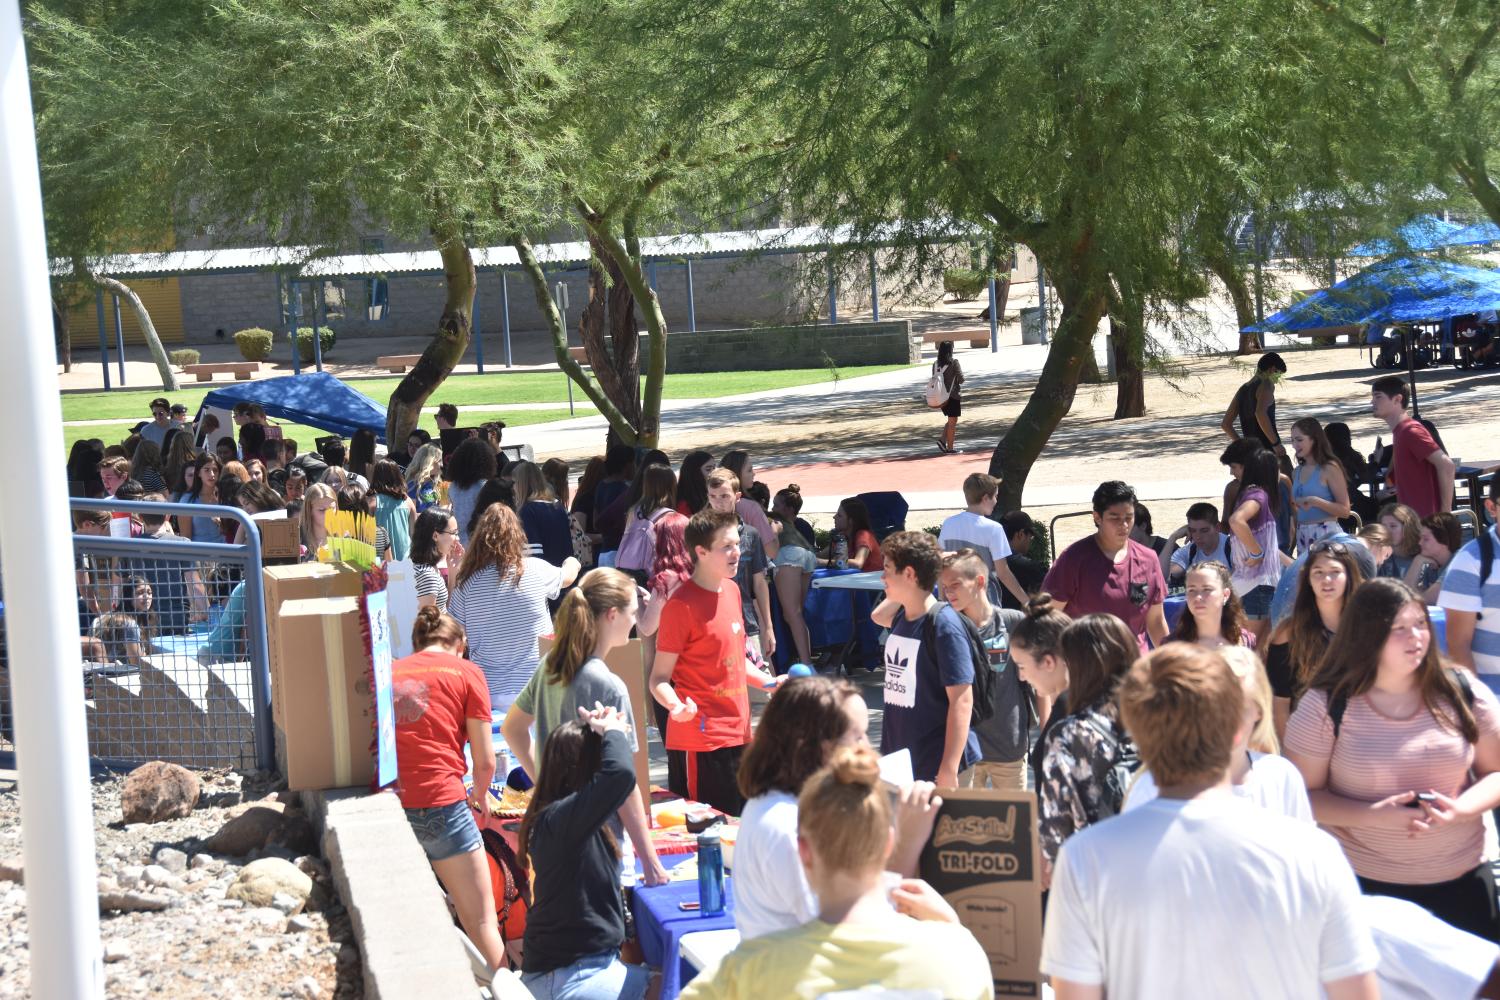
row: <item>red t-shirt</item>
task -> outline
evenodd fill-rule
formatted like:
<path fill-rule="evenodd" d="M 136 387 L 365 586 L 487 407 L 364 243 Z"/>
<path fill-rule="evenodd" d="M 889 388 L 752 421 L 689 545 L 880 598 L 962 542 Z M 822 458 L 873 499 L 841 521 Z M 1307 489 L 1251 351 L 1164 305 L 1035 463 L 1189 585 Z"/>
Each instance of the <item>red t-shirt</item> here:
<path fill-rule="evenodd" d="M 681 500 L 676 507 L 676 512 L 686 517 L 690 518 L 698 512 L 693 510 L 687 500 Z"/>
<path fill-rule="evenodd" d="M 1147 649 L 1146 622 L 1150 607 L 1164 603 L 1166 588 L 1158 557 L 1150 548 L 1132 540 L 1128 541 L 1126 557 L 1116 564 L 1099 548 L 1095 536 L 1091 535 L 1070 545 L 1058 556 L 1043 581 L 1042 590 L 1066 604 L 1066 614 L 1075 619 L 1090 613 L 1112 614 L 1122 619 L 1136 636 L 1143 652 Z"/>
<path fill-rule="evenodd" d="M 395 661 L 392 665 L 392 692 L 395 717 L 398 769 L 398 793 L 404 808 L 415 809 L 450 805 L 465 798 L 463 779 L 466 770 L 463 748 L 467 740 L 466 719 L 491 720 L 490 701 L 485 677 L 477 664 L 441 650 L 426 650 Z"/>
<path fill-rule="evenodd" d="M 858 569 L 864 572 L 879 571 L 883 570 L 884 564 L 883 552 L 877 540 L 872 532 L 865 530 L 861 530 L 856 532 L 850 546 L 851 555 L 856 552 L 862 547 L 867 547 L 869 551 L 867 556 Z"/>
<path fill-rule="evenodd" d="M 698 708 L 697 716 L 685 723 L 668 720 L 665 742 L 667 749 L 703 751 L 749 744 L 750 720 L 745 667 L 745 638 L 740 593 L 733 580 L 725 580 L 716 594 L 687 579 L 669 599 L 662 612 L 657 641 L 658 652 L 679 654 L 671 679 L 678 696 L 685 701 L 690 696 Z"/>
<path fill-rule="evenodd" d="M 1419 421 L 1409 418 L 1398 424 L 1394 431 L 1391 466 L 1388 473 L 1388 482 L 1395 487 L 1398 501 L 1412 508 L 1421 519 L 1439 511 L 1440 503 L 1436 469 L 1429 460 L 1430 455 L 1440 450 L 1429 432 Z"/>

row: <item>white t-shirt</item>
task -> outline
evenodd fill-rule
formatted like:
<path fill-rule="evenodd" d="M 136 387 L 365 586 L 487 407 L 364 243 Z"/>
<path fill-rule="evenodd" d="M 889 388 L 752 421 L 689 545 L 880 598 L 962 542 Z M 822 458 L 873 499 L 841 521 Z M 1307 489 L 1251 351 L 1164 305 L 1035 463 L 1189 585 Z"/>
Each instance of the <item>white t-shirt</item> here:
<path fill-rule="evenodd" d="M 1233 786 L 1234 793 L 1252 803 L 1271 812 L 1309 823 L 1315 822 L 1304 780 L 1299 770 L 1284 757 L 1248 750 L 1252 763 L 1243 783 Z M 1150 771 L 1142 768 L 1128 791 L 1122 811 L 1130 811 L 1158 798 L 1158 790 Z"/>
<path fill-rule="evenodd" d="M 973 549 L 984 562 L 987 572 L 987 590 L 991 603 L 1001 605 L 1001 585 L 993 570 L 996 561 L 1008 558 L 1011 554 L 1008 537 L 999 522 L 966 510 L 951 516 L 943 522 L 939 538 L 940 547 L 945 551 L 958 551 L 965 548 Z"/>
<path fill-rule="evenodd" d="M 1476 996 L 1500 956 L 1500 946 L 1448 924 L 1412 902 L 1385 896 L 1364 896 L 1361 903 L 1371 925 L 1380 954 L 1379 983 L 1381 1000 L 1446 1000 Z"/>
<path fill-rule="evenodd" d="M 1042 971 L 1055 978 L 1106 987 L 1110 1000 L 1157 1000 L 1162 997 L 1199 996 L 1222 1000 L 1275 998 L 1320 1000 L 1324 983 L 1375 970 L 1379 957 L 1361 910 L 1358 886 L 1337 842 L 1314 826 L 1269 813 L 1234 795 L 1212 792 L 1191 800 L 1157 799 L 1078 832 L 1062 847 L 1052 885 L 1043 942 Z"/>
<path fill-rule="evenodd" d="M 1171 565 L 1185 570 L 1190 568 L 1189 558 L 1191 553 L 1191 565 L 1209 561 L 1216 561 L 1229 566 L 1228 546 L 1230 538 L 1227 534 L 1219 533 L 1217 547 L 1211 551 L 1197 548 L 1191 543 L 1179 547 L 1171 556 Z"/>
<path fill-rule="evenodd" d="M 733 869 L 735 888 L 735 925 L 744 940 L 803 925 L 818 915 L 817 899 L 808 884 L 797 849 L 798 804 L 796 796 L 780 791 L 772 791 L 748 800 L 744 808 L 734 850 Z"/>

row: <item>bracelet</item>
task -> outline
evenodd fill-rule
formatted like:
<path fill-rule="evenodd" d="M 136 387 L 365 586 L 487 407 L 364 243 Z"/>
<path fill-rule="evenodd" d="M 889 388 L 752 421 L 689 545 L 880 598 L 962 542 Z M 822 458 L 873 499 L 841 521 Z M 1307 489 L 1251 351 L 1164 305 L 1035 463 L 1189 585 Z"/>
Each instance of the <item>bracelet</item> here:
<path fill-rule="evenodd" d="M 1263 550 L 1253 553 L 1246 552 L 1247 557 L 1251 559 L 1258 559 L 1263 558 L 1264 554 Z"/>

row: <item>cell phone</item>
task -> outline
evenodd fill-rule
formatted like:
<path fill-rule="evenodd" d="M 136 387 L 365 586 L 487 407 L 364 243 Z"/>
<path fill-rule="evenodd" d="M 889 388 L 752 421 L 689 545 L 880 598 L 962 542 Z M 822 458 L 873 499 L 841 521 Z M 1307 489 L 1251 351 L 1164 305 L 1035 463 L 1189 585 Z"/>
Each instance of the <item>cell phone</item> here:
<path fill-rule="evenodd" d="M 680 910 L 689 912 L 694 911 L 698 911 L 700 908 L 700 903 L 697 901 L 681 901 L 678 905 Z"/>
<path fill-rule="evenodd" d="M 1423 803 L 1432 804 L 1436 803 L 1437 799 L 1436 793 L 1430 792 L 1422 792 L 1415 795 L 1414 799 L 1406 804 L 1407 808 L 1420 809 Z"/>

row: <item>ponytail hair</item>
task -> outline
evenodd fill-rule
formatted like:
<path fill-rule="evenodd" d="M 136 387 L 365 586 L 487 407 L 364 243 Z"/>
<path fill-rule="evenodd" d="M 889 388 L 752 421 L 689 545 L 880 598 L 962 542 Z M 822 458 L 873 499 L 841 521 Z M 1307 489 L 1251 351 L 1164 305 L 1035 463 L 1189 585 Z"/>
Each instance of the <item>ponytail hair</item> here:
<path fill-rule="evenodd" d="M 1010 630 L 1011 640 L 1036 657 L 1058 654 L 1063 632 L 1071 622 L 1069 616 L 1055 607 L 1050 594 L 1044 592 L 1029 600 L 1025 617 Z"/>
<path fill-rule="evenodd" d="M 576 587 L 569 591 L 563 599 L 554 618 L 554 645 L 546 660 L 546 681 L 562 685 L 569 685 L 592 654 L 598 638 L 598 619 L 612 609 L 627 610 L 636 592 L 636 584 L 629 576 L 613 568 L 596 568 L 583 576 Z"/>
<path fill-rule="evenodd" d="M 433 645 L 441 645 L 461 650 L 467 645 L 466 630 L 458 620 L 440 611 L 434 605 L 426 605 L 419 608 L 413 627 L 412 636 L 412 645 L 414 650 L 419 651 Z"/>

